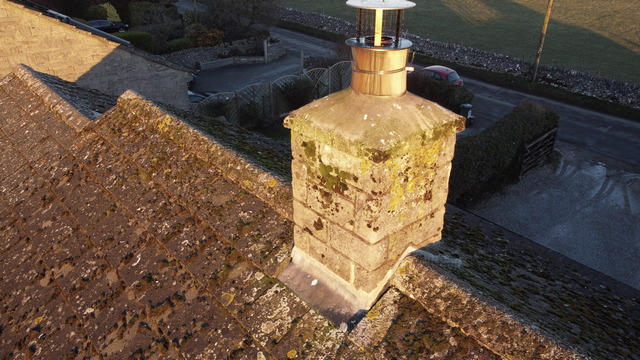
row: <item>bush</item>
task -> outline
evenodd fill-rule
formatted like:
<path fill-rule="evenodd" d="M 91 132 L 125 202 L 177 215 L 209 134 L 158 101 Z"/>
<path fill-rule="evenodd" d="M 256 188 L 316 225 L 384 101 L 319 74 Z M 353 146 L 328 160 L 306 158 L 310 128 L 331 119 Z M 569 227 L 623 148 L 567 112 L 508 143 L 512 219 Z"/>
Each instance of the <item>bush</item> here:
<path fill-rule="evenodd" d="M 192 39 L 188 38 L 181 38 L 177 39 L 171 40 L 166 43 L 166 47 L 165 51 L 168 53 L 174 52 L 195 47 L 195 45 Z"/>
<path fill-rule="evenodd" d="M 279 91 L 287 101 L 287 107 L 286 111 L 291 111 L 299 108 L 307 104 L 313 100 L 313 83 L 306 78 L 298 77 L 297 79 L 284 83 L 279 87 Z"/>
<path fill-rule="evenodd" d="M 224 40 L 224 33 L 220 30 L 208 28 L 200 24 L 195 24 L 190 26 L 187 30 L 186 37 L 190 39 L 194 43 L 196 47 L 207 47 L 214 46 L 223 42 Z"/>
<path fill-rule="evenodd" d="M 229 110 L 230 104 L 228 100 L 224 100 L 220 99 L 213 102 L 207 103 L 206 104 L 202 103 L 201 111 L 204 116 L 212 117 L 217 118 L 223 116 L 227 117 L 227 113 Z"/>
<path fill-rule="evenodd" d="M 417 95 L 435 102 L 452 111 L 458 113 L 462 104 L 470 103 L 473 99 L 473 93 L 465 87 L 452 84 L 434 79 L 423 73 L 417 72 L 407 75 L 407 90 Z"/>
<path fill-rule="evenodd" d="M 166 7 L 161 4 L 153 3 L 146 1 L 131 2 L 129 6 L 130 14 L 130 22 L 132 26 L 159 24 L 179 20 L 182 19 L 175 6 Z"/>
<path fill-rule="evenodd" d="M 106 11 L 107 15 L 106 19 L 112 21 L 116 22 L 120 22 L 122 21 L 115 8 L 111 3 L 104 3 L 99 6 L 103 7 Z"/>
<path fill-rule="evenodd" d="M 103 6 L 99 5 L 91 5 L 87 10 L 87 18 L 92 19 L 107 19 L 108 13 L 107 15 L 107 11 Z"/>
<path fill-rule="evenodd" d="M 173 40 L 183 38 L 187 32 L 182 27 L 180 23 L 174 23 L 170 23 L 147 25 L 136 27 L 136 30 L 146 32 L 152 35 L 154 43 L 154 49 L 155 53 L 165 53 L 170 51 L 168 43 Z"/>
<path fill-rule="evenodd" d="M 239 125 L 246 129 L 252 129 L 258 127 L 261 121 L 262 117 L 262 107 L 257 101 L 253 101 L 249 103 L 242 106 L 239 111 Z"/>
<path fill-rule="evenodd" d="M 196 14 L 192 11 L 187 11 L 182 14 L 182 18 L 185 25 L 192 25 L 197 23 L 196 20 Z"/>
<path fill-rule="evenodd" d="M 151 34 L 145 32 L 135 31 L 131 31 L 127 32 L 117 33 L 112 34 L 130 42 L 134 46 L 146 51 L 150 52 L 154 52 L 154 45 L 153 38 Z"/>
<path fill-rule="evenodd" d="M 559 125 L 559 117 L 555 112 L 537 103 L 530 102 L 519 105 L 492 126 L 479 134 L 462 138 L 457 141 L 453 160 L 449 186 L 449 197 L 448 201 L 457 205 L 465 206 L 480 198 L 485 194 L 497 191 L 505 185 L 517 181 L 519 175 L 521 150 L 524 144 L 532 141 Z"/>
<path fill-rule="evenodd" d="M 105 3 L 98 5 L 91 5 L 87 10 L 87 15 L 86 15 L 88 19 L 104 19 L 116 22 L 121 22 L 120 16 L 118 14 L 115 8 L 109 3 Z"/>

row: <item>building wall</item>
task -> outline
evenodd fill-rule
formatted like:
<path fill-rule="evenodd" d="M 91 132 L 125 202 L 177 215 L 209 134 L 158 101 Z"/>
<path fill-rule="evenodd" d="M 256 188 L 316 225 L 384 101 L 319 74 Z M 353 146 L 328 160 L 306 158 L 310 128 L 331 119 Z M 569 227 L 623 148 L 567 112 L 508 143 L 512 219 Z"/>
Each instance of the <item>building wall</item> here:
<path fill-rule="evenodd" d="M 151 55 L 144 55 L 132 49 L 62 22 L 9 1 L 0 0 L 0 68 L 0 77 L 7 75 L 17 64 L 25 64 L 38 71 L 57 76 L 65 80 L 76 82 L 81 86 L 96 89 L 110 94 L 119 95 L 129 89 L 134 90 L 151 100 L 167 103 L 182 108 L 188 108 L 187 83 L 191 78 L 191 74 L 187 71 L 153 60 Z"/>

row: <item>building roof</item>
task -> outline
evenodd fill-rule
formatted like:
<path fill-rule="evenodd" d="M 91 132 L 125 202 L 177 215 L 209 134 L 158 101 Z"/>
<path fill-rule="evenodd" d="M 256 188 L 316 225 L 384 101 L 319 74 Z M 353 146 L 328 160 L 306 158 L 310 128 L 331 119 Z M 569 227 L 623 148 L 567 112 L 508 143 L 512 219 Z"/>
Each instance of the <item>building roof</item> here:
<path fill-rule="evenodd" d="M 0 358 L 49 358 L 80 357 L 177 359 L 204 358 L 268 359 L 309 358 L 362 359 L 417 358 L 422 359 L 583 358 L 582 354 L 604 359 L 638 358 L 639 313 L 638 292 L 474 217 L 450 206 L 443 241 L 408 257 L 392 280 L 392 286 L 359 323 L 333 324 L 277 279 L 289 260 L 292 245 L 291 198 L 288 170 L 290 155 L 284 145 L 221 122 L 159 106 L 129 91 L 116 100 L 21 66 L 0 82 Z"/>

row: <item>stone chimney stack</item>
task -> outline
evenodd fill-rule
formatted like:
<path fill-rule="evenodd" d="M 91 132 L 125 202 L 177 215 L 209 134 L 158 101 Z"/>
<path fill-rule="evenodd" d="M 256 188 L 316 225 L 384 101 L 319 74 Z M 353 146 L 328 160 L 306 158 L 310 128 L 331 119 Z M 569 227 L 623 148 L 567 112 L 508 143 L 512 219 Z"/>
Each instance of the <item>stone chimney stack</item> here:
<path fill-rule="evenodd" d="M 351 88 L 320 99 L 290 114 L 284 124 L 291 129 L 293 158 L 292 163 L 295 231 L 292 261 L 300 269 L 328 285 L 359 309 L 369 309 L 387 285 L 388 280 L 407 253 L 440 239 L 443 225 L 444 206 L 447 198 L 449 177 L 457 132 L 464 128 L 464 118 L 429 101 L 406 92 L 406 59 L 411 42 L 400 38 L 400 25 L 403 9 L 415 6 L 412 2 L 400 0 L 349 0 L 346 4 L 358 8 L 357 37 L 347 40 L 353 51 L 353 78 Z"/>

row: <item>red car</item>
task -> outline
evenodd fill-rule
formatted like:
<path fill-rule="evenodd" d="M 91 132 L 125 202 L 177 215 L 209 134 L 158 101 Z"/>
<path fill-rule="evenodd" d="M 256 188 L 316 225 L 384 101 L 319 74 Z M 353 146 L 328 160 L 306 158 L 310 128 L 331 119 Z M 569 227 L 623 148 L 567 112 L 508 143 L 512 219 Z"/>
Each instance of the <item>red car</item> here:
<path fill-rule="evenodd" d="M 416 72 L 425 72 L 429 73 L 430 77 L 441 81 L 445 81 L 457 85 L 463 86 L 464 82 L 460 77 L 455 70 L 444 66 L 438 65 L 432 65 L 434 66 L 429 66 L 419 70 Z"/>

